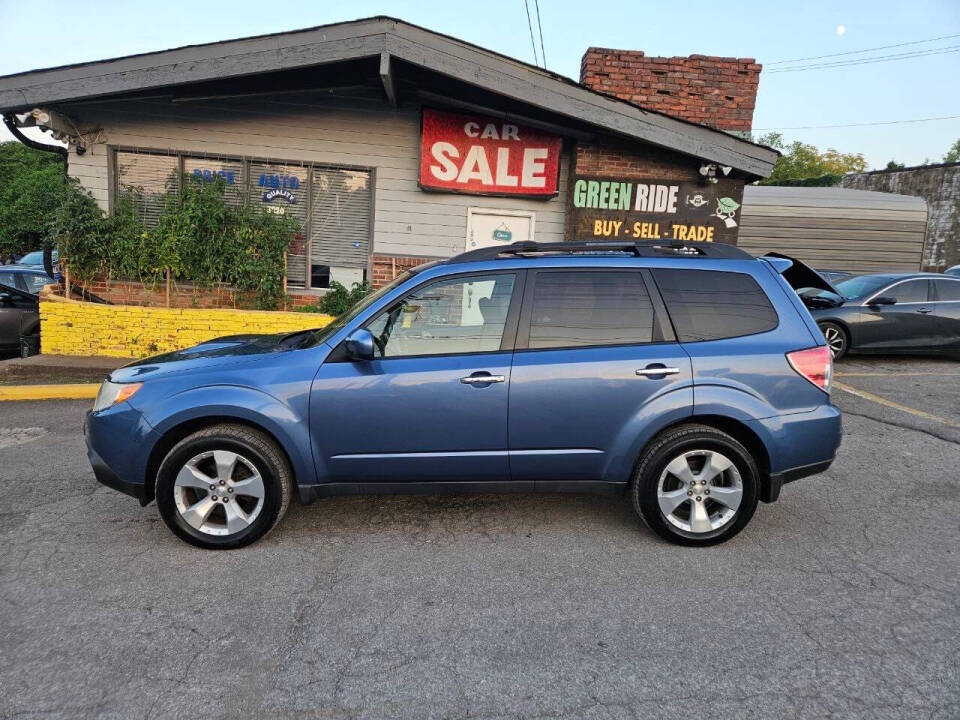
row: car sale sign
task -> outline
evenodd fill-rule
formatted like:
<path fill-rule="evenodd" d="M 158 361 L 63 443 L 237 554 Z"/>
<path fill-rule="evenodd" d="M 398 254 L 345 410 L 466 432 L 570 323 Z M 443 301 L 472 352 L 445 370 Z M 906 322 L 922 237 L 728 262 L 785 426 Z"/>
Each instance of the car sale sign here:
<path fill-rule="evenodd" d="M 560 137 L 517 124 L 480 115 L 466 115 L 424 108 L 422 112 L 421 147 L 419 182 L 421 189 L 487 195 L 539 197 L 551 197 L 557 195 L 562 141 Z"/>

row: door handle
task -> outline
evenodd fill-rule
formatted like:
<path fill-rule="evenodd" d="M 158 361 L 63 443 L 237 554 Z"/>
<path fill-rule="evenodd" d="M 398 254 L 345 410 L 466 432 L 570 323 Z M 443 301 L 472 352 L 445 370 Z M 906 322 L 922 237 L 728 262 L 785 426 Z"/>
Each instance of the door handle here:
<path fill-rule="evenodd" d="M 917 310 L 917 312 L 921 314 L 927 314 L 933 311 L 931 310 L 933 309 L 923 307 Z"/>
<path fill-rule="evenodd" d="M 653 376 L 663 376 L 679 374 L 680 368 L 651 365 L 645 368 L 636 370 L 636 375 L 648 377 Z"/>
<path fill-rule="evenodd" d="M 505 376 L 501 375 L 473 375 L 460 378 L 461 384 L 474 385 L 500 383 L 505 382 Z"/>

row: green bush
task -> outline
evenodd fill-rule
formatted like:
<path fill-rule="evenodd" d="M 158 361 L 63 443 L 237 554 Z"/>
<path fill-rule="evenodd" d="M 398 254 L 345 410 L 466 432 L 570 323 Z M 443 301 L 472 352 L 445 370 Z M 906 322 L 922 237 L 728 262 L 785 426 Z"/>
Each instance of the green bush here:
<path fill-rule="evenodd" d="M 60 260 L 70 271 L 71 279 L 83 283 L 101 276 L 123 279 L 137 279 L 156 288 L 165 281 L 166 275 L 202 286 L 224 281 L 242 292 L 252 293 L 259 307 L 273 308 L 283 299 L 284 258 L 291 239 L 300 227 L 294 219 L 268 213 L 259 208 L 233 207 L 226 202 L 224 181 L 206 182 L 185 174 L 177 183 L 173 178 L 167 195 L 145 198 L 140 188 L 127 188 L 118 198 L 113 215 L 104 215 L 91 196 L 72 180 L 67 184 L 50 226 L 50 233 L 60 252 Z M 137 213 L 147 202 L 160 207 L 160 215 L 155 228 L 146 228 Z"/>
<path fill-rule="evenodd" d="M 332 281 L 328 292 L 320 298 L 317 303 L 294 309 L 300 312 L 318 312 L 328 314 L 336 317 L 346 312 L 371 292 L 371 285 L 366 282 L 353 284 L 350 290 L 337 281 Z"/>
<path fill-rule="evenodd" d="M 31 149 L 16 141 L 0 142 L 0 260 L 40 249 L 47 235 L 48 227 L 62 199 L 66 179 L 64 163 L 61 157 L 55 154 Z"/>

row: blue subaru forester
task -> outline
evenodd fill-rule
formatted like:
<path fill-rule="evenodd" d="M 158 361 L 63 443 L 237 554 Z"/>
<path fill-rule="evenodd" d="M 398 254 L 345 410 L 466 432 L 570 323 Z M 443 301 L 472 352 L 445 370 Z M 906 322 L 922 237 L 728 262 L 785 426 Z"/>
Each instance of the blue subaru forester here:
<path fill-rule="evenodd" d="M 119 368 L 104 383 L 85 427 L 90 459 L 99 481 L 147 503 L 155 498 L 161 515 L 174 534 L 205 548 L 237 548 L 261 538 L 281 519 L 294 493 L 305 503 L 327 495 L 432 492 L 592 492 L 628 495 L 643 522 L 662 538 L 685 545 L 709 545 L 732 538 L 749 522 L 759 501 L 775 502 L 783 484 L 827 469 L 842 439 L 840 413 L 830 404 L 831 355 L 818 328 L 780 272 L 789 269 L 790 260 L 755 258 L 733 246 L 594 243 L 519 244 L 477 250 L 408 271 L 323 329 L 289 334 L 225 337 Z"/>

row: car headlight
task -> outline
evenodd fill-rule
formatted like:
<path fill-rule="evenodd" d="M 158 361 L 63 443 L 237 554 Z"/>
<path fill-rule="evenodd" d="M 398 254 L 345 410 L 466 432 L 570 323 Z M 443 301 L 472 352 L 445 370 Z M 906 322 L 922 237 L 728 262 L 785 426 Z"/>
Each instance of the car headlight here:
<path fill-rule="evenodd" d="M 133 396 L 141 387 L 143 383 L 116 383 L 105 380 L 101 386 L 94 404 L 93 411 L 100 411 L 126 400 Z"/>

